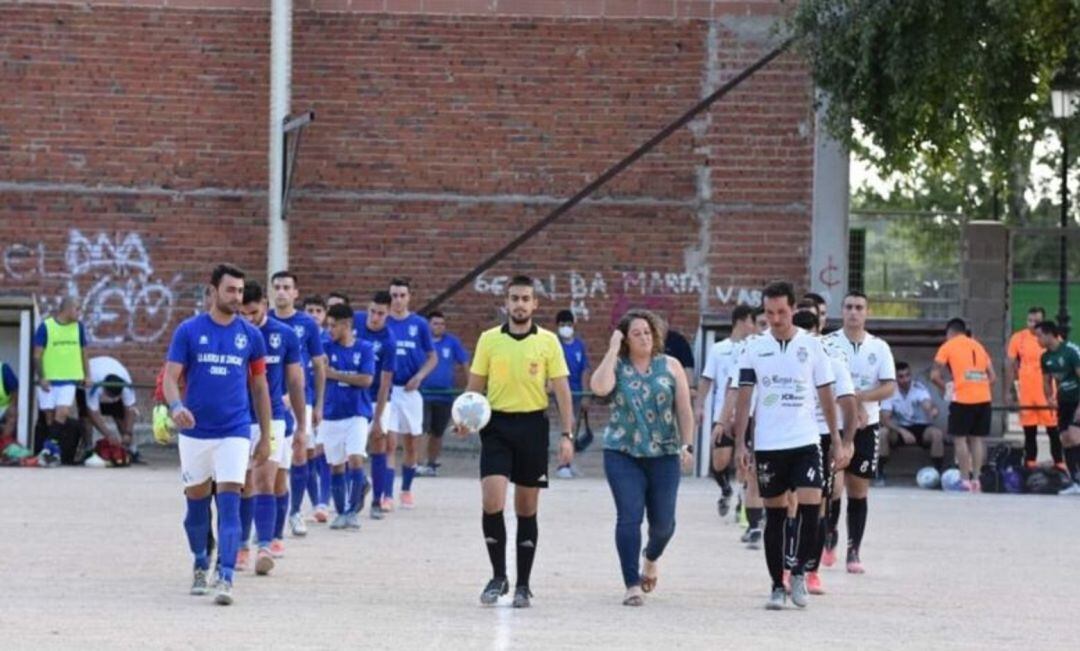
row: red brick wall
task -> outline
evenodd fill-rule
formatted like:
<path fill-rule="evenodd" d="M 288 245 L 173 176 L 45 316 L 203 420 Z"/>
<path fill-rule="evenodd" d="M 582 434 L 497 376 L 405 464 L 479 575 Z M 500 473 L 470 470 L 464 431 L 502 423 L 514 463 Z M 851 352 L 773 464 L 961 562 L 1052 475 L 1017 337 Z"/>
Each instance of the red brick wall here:
<path fill-rule="evenodd" d="M 291 263 L 305 291 L 341 290 L 364 299 L 392 275 L 411 275 L 417 308 L 699 99 L 707 80 L 720 83 L 763 53 L 761 14 L 776 7 L 766 2 L 557 3 L 561 16 L 627 15 L 625 19 L 541 18 L 534 3 L 487 3 L 488 15 L 459 3 L 422 5 L 426 15 L 381 12 L 408 10 L 381 4 L 369 10 L 353 1 L 296 8 L 292 107 L 316 110 L 316 122 L 305 132 L 289 219 Z M 0 105 L 0 291 L 75 292 L 83 298 L 97 343 L 129 363 L 138 379 L 148 380 L 175 323 L 196 310 L 203 280 L 213 263 L 230 258 L 261 276 L 265 270 L 265 179 L 269 36 L 265 5 L 236 0 L 234 9 L 198 9 L 209 1 L 191 0 L 177 8 L 0 4 L 0 83 L 8 99 Z M 594 354 L 600 354 L 610 323 L 631 305 L 655 306 L 691 337 L 703 311 L 721 312 L 747 290 L 779 276 L 806 284 L 813 139 L 809 80 L 796 60 L 786 56 L 752 79 L 693 126 L 682 130 L 598 195 L 603 202 L 577 208 L 445 304 L 453 328 L 468 340 L 498 317 L 500 278 L 522 270 L 540 278 L 546 287 L 540 317 L 547 323 L 558 309 L 574 305 Z M 681 18 L 729 14 L 720 24 Z"/>

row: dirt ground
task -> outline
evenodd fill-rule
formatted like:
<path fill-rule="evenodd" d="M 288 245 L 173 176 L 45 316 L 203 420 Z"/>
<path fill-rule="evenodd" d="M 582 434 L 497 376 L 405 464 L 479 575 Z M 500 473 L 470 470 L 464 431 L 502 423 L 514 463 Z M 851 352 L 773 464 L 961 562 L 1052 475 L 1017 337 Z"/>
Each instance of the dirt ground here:
<path fill-rule="evenodd" d="M 307 539 L 287 539 L 287 553 L 271 577 L 238 576 L 233 607 L 215 607 L 210 598 L 189 597 L 190 557 L 181 525 L 183 507 L 174 450 L 155 450 L 148 465 L 112 470 L 73 469 L 0 469 L 0 647 L 7 649 L 190 648 L 344 648 L 451 649 L 678 648 L 935 649 L 1060 648 L 1075 636 L 1066 601 L 1080 574 L 1072 554 L 1080 535 L 1080 502 L 1061 497 L 944 494 L 910 488 L 882 488 L 871 493 L 869 526 L 863 552 L 867 575 L 849 577 L 838 566 L 823 572 L 827 596 L 815 597 L 806 611 L 767 612 L 762 608 L 769 584 L 762 554 L 739 545 L 737 525 L 716 516 L 716 486 L 709 480 L 685 479 L 680 491 L 677 532 L 662 561 L 659 586 L 640 610 L 620 606 L 622 588 L 613 541 L 614 508 L 594 456 L 583 479 L 556 481 L 541 501 L 539 549 L 533 580 L 533 609 L 480 608 L 477 597 L 490 572 L 480 532 L 479 487 L 474 459 L 463 453 L 449 458 L 442 477 L 416 479 L 417 509 L 377 522 L 365 518 L 361 532 L 335 532 L 314 524 Z M 507 517 L 511 542 L 516 523 Z"/>

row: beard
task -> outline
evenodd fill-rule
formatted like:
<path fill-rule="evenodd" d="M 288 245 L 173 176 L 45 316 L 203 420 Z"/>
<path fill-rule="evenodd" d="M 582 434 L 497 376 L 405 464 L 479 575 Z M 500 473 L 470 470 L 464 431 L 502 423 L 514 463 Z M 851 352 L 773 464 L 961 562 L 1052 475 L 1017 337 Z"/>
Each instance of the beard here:
<path fill-rule="evenodd" d="M 519 316 L 512 314 L 510 316 L 510 321 L 516 325 L 524 325 L 530 322 L 531 318 L 531 314 L 519 317 Z"/>

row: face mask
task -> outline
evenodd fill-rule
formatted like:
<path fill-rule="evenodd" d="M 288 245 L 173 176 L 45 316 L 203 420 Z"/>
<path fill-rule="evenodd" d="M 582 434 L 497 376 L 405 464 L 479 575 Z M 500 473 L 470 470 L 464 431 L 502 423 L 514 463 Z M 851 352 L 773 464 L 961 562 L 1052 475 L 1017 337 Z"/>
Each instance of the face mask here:
<path fill-rule="evenodd" d="M 573 337 L 574 333 L 574 328 L 571 326 L 558 326 L 558 333 L 561 337 L 565 339 L 569 339 Z"/>

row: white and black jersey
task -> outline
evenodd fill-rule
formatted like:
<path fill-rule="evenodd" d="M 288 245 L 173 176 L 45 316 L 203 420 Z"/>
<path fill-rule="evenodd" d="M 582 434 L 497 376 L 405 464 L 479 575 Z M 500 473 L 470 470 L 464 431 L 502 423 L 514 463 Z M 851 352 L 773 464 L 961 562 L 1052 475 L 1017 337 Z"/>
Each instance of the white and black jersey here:
<path fill-rule="evenodd" d="M 728 369 L 728 375 L 725 381 L 725 390 L 731 389 L 737 391 L 739 387 L 740 367 L 740 360 L 748 344 L 762 335 L 754 333 L 750 335 L 735 345 L 734 362 Z M 751 401 L 750 412 L 750 416 L 754 417 L 755 409 L 754 401 L 756 400 L 757 390 L 755 387 Z"/>
<path fill-rule="evenodd" d="M 849 368 L 856 391 L 863 392 L 872 390 L 884 382 L 895 381 L 896 376 L 894 360 L 890 347 L 885 341 L 867 332 L 862 342 L 852 342 L 841 329 L 825 337 L 826 342 L 834 345 L 847 355 L 849 362 Z M 878 402 L 863 403 L 868 415 L 868 424 L 872 426 L 877 425 L 880 419 L 880 406 Z"/>
<path fill-rule="evenodd" d="M 819 340 L 802 330 L 796 329 L 796 334 L 788 341 L 778 340 L 770 331 L 748 342 L 740 358 L 739 367 L 739 387 L 755 387 L 755 451 L 763 451 L 791 449 L 818 444 L 820 439 L 815 413 L 817 388 L 834 384 L 835 379 L 830 362 Z"/>
<path fill-rule="evenodd" d="M 823 349 L 828 357 L 835 377 L 834 392 L 835 400 L 847 396 L 853 396 L 855 392 L 853 381 L 849 368 L 849 361 L 845 352 L 825 338 L 820 339 Z M 830 434 L 819 400 L 815 411 L 818 425 L 819 433 L 823 436 Z M 836 424 L 838 429 L 842 429 L 843 421 L 842 412 L 838 404 L 836 410 Z"/>
<path fill-rule="evenodd" d="M 721 413 L 728 381 L 732 373 L 732 369 L 736 366 L 739 343 L 728 338 L 712 344 L 707 355 L 702 377 L 708 379 L 713 383 L 710 395 L 705 398 L 703 419 L 703 428 L 710 429 L 719 420 Z"/>

